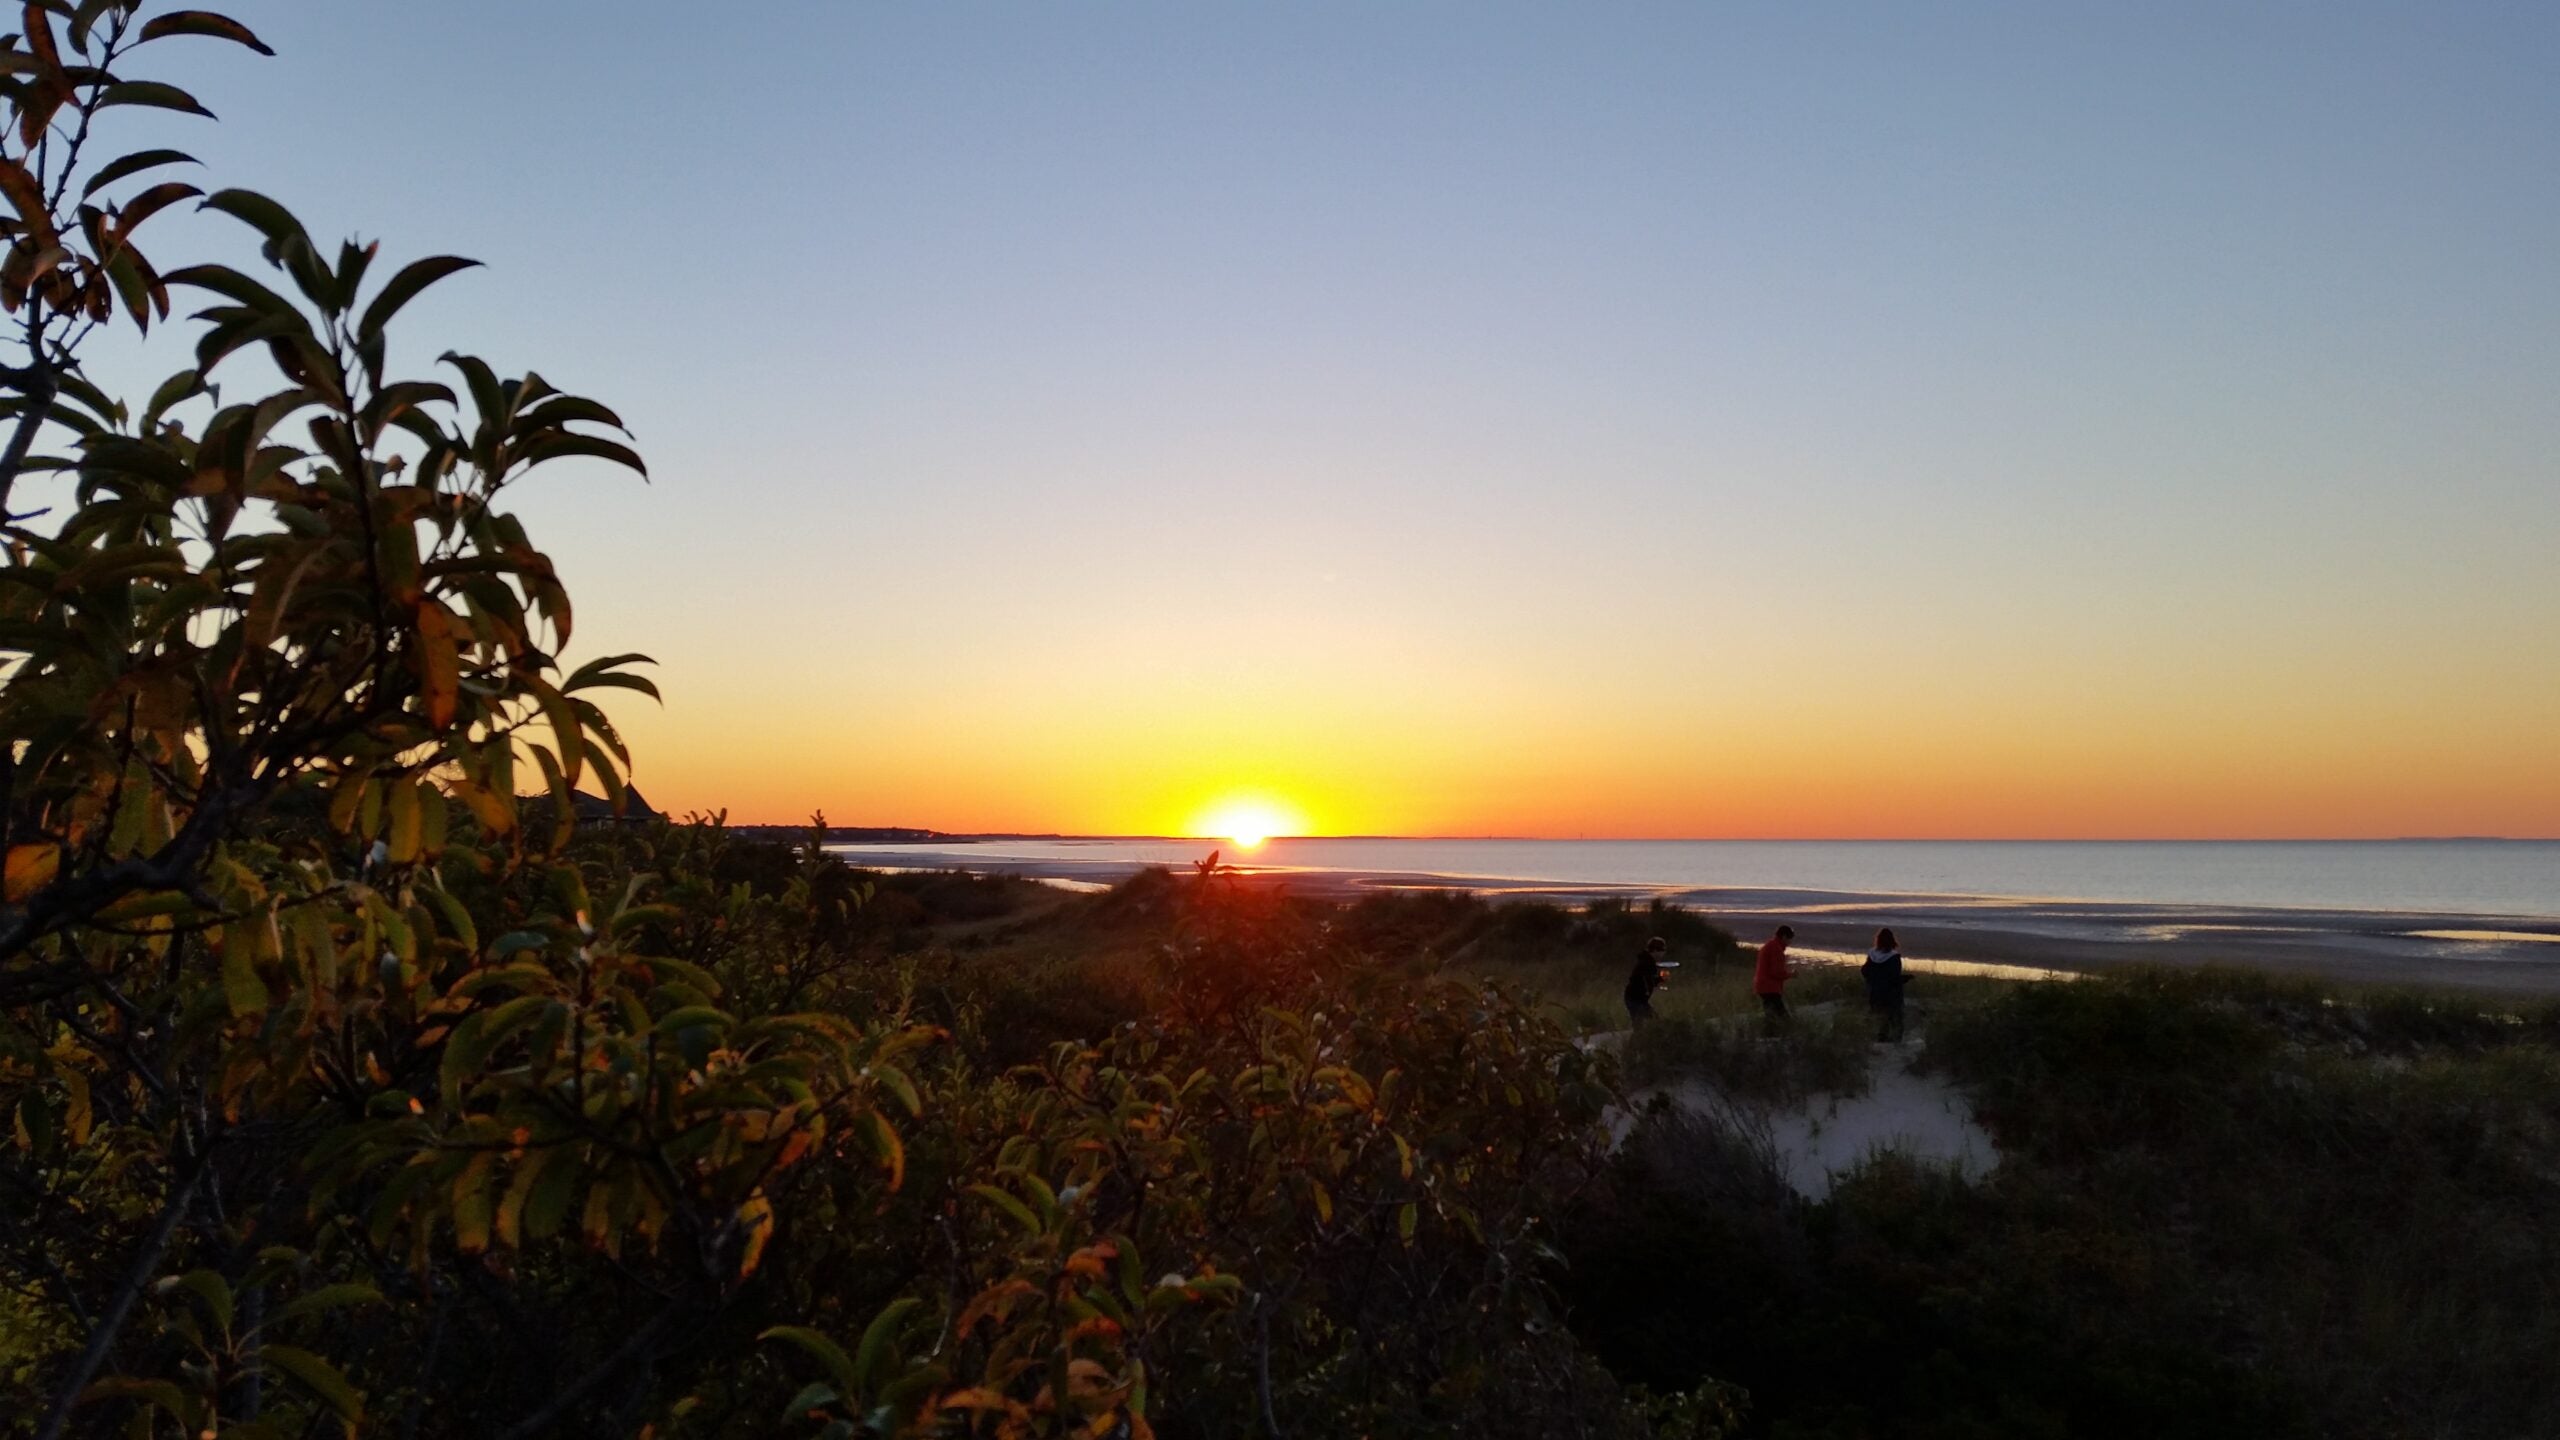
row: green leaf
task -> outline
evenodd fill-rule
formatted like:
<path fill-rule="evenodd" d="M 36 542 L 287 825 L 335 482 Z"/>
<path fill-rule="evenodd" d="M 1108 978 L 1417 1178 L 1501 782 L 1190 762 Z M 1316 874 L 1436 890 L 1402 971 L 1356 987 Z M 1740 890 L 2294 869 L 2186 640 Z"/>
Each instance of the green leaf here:
<path fill-rule="evenodd" d="M 219 1328 L 227 1332 L 231 1326 L 234 1312 L 234 1299 L 230 1286 L 218 1273 L 208 1269 L 197 1269 L 177 1278 L 176 1284 L 190 1291 L 202 1299 Z"/>
<path fill-rule="evenodd" d="M 576 420 L 604 424 L 628 433 L 628 428 L 616 412 L 594 400 L 572 395 L 558 395 L 541 402 L 519 417 L 519 424 L 529 430 L 563 425 Z"/>
<path fill-rule="evenodd" d="M 304 1316 L 355 1305 L 384 1303 L 384 1297 L 372 1286 L 359 1283 L 340 1283 L 323 1286 L 304 1293 L 277 1309 L 265 1322 L 265 1326 L 279 1325 Z"/>
<path fill-rule="evenodd" d="M 883 1379 L 879 1371 L 888 1356 L 899 1326 L 921 1303 L 916 1297 L 902 1297 L 891 1302 L 880 1311 L 866 1328 L 854 1355 L 854 1369 L 864 1394 L 876 1389 Z"/>
<path fill-rule="evenodd" d="M 668 1036 L 694 1026 L 712 1027 L 725 1031 L 734 1023 L 731 1017 L 721 1010 L 707 1006 L 689 1006 L 674 1011 L 658 1020 L 653 1029 L 655 1033 Z"/>
<path fill-rule="evenodd" d="M 864 1110 L 856 1118 L 855 1123 L 862 1128 L 883 1166 L 889 1173 L 888 1185 L 892 1191 L 903 1187 L 905 1160 L 903 1143 L 896 1130 L 878 1110 Z M 1035 1222 L 1033 1229 L 1036 1234 L 1038 1228 Z M 1022 1213 L 1028 1215 L 1026 1208 Z"/>
<path fill-rule="evenodd" d="M 359 335 L 378 334 L 404 305 L 429 286 L 458 271 L 479 266 L 482 262 L 453 256 L 435 256 L 413 262 L 403 268 L 389 280 L 364 311 L 358 326 Z"/>
<path fill-rule="evenodd" d="M 782 1417 L 785 1423 L 796 1421 L 838 1403 L 841 1397 L 837 1389 L 827 1383 L 813 1381 L 801 1389 L 786 1405 Z"/>
<path fill-rule="evenodd" d="M 480 1041 L 488 1019 L 485 1013 L 465 1017 L 446 1037 L 439 1067 L 439 1098 L 448 1111 L 460 1111 L 465 1088 L 486 1057 L 487 1050 Z"/>
<path fill-rule="evenodd" d="M 476 1255 L 488 1249 L 494 1218 L 495 1198 L 492 1193 L 494 1161 L 491 1153 L 483 1152 L 473 1158 L 454 1182 L 451 1216 L 457 1249 L 467 1255 Z"/>
<path fill-rule="evenodd" d="M 146 430 L 155 429 L 167 410 L 204 391 L 202 380 L 196 371 L 189 369 L 174 373 L 155 390 L 143 414 L 142 425 Z"/>
<path fill-rule="evenodd" d="M 873 1078 L 891 1091 L 911 1116 L 920 1116 L 922 1112 L 921 1099 L 911 1079 L 898 1066 L 883 1064 L 874 1067 Z"/>
<path fill-rule="evenodd" d="M 363 1399 L 337 1369 L 314 1353 L 292 1346 L 268 1344 L 260 1347 L 256 1354 L 261 1364 L 281 1371 L 299 1383 L 330 1407 L 349 1428 L 350 1434 L 363 1418 Z"/>
<path fill-rule="evenodd" d="M 573 1153 L 564 1163 L 545 1163 L 522 1204 L 522 1234 L 534 1240 L 546 1239 L 559 1232 L 576 1196 L 583 1169 Z"/>
<path fill-rule="evenodd" d="M 524 1213 L 537 1183 L 550 1162 L 559 1155 L 559 1147 L 546 1147 L 529 1151 L 517 1164 L 508 1186 L 499 1202 L 494 1219 L 494 1233 L 499 1244 L 510 1249 L 522 1244 Z"/>
<path fill-rule="evenodd" d="M 655 684 L 644 677 L 622 672 L 619 667 L 628 664 L 655 664 L 654 658 L 643 654 L 632 653 L 602 657 L 582 665 L 565 679 L 559 688 L 565 695 L 585 689 L 610 687 L 630 689 L 662 700 Z"/>
<path fill-rule="evenodd" d="M 440 1097 L 449 1108 L 458 1109 L 469 1083 L 500 1044 L 538 1019 L 551 1000 L 548 995 L 534 994 L 515 997 L 489 1011 L 469 1016 L 457 1025 L 446 1039 L 439 1072 Z"/>
<path fill-rule="evenodd" d="M 131 893 L 97 913 L 97 920 L 104 920 L 110 925 L 129 925 L 137 920 L 152 920 L 160 915 L 193 915 L 196 903 L 171 889 L 159 889 L 159 892 Z"/>
<path fill-rule="evenodd" d="M 84 185 L 81 197 L 85 199 L 99 190 L 120 180 L 153 168 L 174 164 L 201 164 L 195 157 L 173 149 L 160 148 L 138 151 L 118 158 L 100 167 Z"/>
<path fill-rule="evenodd" d="M 968 1186 L 968 1191 L 991 1203 L 1023 1226 L 1028 1234 L 1036 1236 L 1042 1233 L 1042 1226 L 1038 1218 L 1027 1205 L 1002 1189 L 986 1184 Z"/>
<path fill-rule="evenodd" d="M 213 118 L 214 114 L 183 89 L 163 82 L 149 81 L 120 81 L 103 88 L 92 103 L 93 111 L 123 104 L 171 110 Z"/>
<path fill-rule="evenodd" d="M 126 408 L 83 377 L 66 373 L 57 379 L 63 397 L 74 399 L 97 415 L 113 424 L 122 424 Z"/>
<path fill-rule="evenodd" d="M 290 301 L 258 281 L 229 266 L 205 264 L 183 267 L 164 276 L 168 283 L 208 290 L 235 301 L 269 319 L 288 318 L 299 322 L 300 315 Z"/>
<path fill-rule="evenodd" d="M 448 934 L 468 952 L 476 953 L 479 947 L 476 927 L 467 909 L 459 899 L 440 887 L 425 890 L 424 897 L 436 910 L 445 923 Z"/>
<path fill-rule="evenodd" d="M 128 0 L 81 0 L 76 9 L 72 11 L 68 37 L 76 51 L 85 56 L 90 53 L 90 39 L 96 23 L 105 16 L 110 9 L 128 8 Z M 64 12 L 59 4 L 51 6 L 57 14 Z"/>
<path fill-rule="evenodd" d="M 628 446 L 605 438 L 567 433 L 548 435 L 524 447 L 514 457 L 517 462 L 529 467 L 560 458 L 585 457 L 602 459 L 632 469 L 646 479 L 646 465 L 638 453 Z"/>
<path fill-rule="evenodd" d="M 505 411 L 505 400 L 494 373 L 487 363 L 479 358 L 448 351 L 440 357 L 442 363 L 452 365 L 463 373 L 467 387 L 473 397 L 475 410 L 483 421 L 496 421 Z"/>
<path fill-rule="evenodd" d="M 231 1015 L 241 1017 L 265 1013 L 270 1003 L 269 992 L 256 972 L 254 962 L 254 941 L 250 924 L 244 920 L 235 920 L 224 926 L 224 942 L 222 948 L 222 979 L 224 992 Z"/>
<path fill-rule="evenodd" d="M 724 987 L 710 971 L 698 965 L 670 957 L 650 956 L 643 961 L 658 984 L 663 985 L 672 980 L 688 985 L 704 996 L 718 996 Z M 625 917 L 616 917 L 617 930 Z M 630 911 L 625 916 L 642 914 L 642 911 Z M 658 907 L 643 907 L 646 911 L 655 912 Z M 654 912 L 643 918 L 656 918 Z"/>
<path fill-rule="evenodd" d="M 342 242 L 338 264 L 334 274 L 339 309 L 352 305 L 363 278 L 379 248 L 378 242 L 360 246 L 351 238 Z"/>
<path fill-rule="evenodd" d="M 840 1393 L 859 1393 L 860 1389 L 854 1364 L 840 1346 L 823 1334 L 805 1327 L 785 1325 L 770 1328 L 758 1334 L 758 1341 L 781 1340 L 797 1346 L 818 1360 L 827 1369 Z"/>
<path fill-rule="evenodd" d="M 597 688 L 619 688 L 640 692 L 663 702 L 663 697 L 654 682 L 642 676 L 620 672 L 611 672 L 571 681 L 564 688 L 563 692 Z"/>
<path fill-rule="evenodd" d="M 271 58 L 276 53 L 245 26 L 227 17 L 207 11 L 170 11 L 155 17 L 141 27 L 137 44 L 175 35 L 192 35 L 230 40 Z"/>
<path fill-rule="evenodd" d="M 565 768 L 564 778 L 568 786 L 575 786 L 582 774 L 586 749 L 583 727 L 576 712 L 562 693 L 541 680 L 527 676 L 522 683 L 536 698 L 554 735 L 560 758 Z M 563 795 L 560 802 L 565 806 L 568 800 Z"/>
<path fill-rule="evenodd" d="M 50 1158 L 53 1148 L 53 1119 L 51 1110 L 41 1094 L 31 1089 L 20 1095 L 16 1108 L 19 1126 L 24 1132 L 23 1138 L 28 1149 L 38 1157 Z"/>
<path fill-rule="evenodd" d="M 548 747 L 535 743 L 529 747 L 544 776 L 552 804 L 553 826 L 552 846 L 556 849 L 566 843 L 574 826 L 573 782 L 565 775 Z"/>
<path fill-rule="evenodd" d="M 200 187 L 180 181 L 165 181 L 145 189 L 123 202 L 117 213 L 117 232 L 120 238 L 127 238 L 149 217 L 179 200 L 204 194 Z"/>
<path fill-rule="evenodd" d="M 200 1428 L 201 1405 L 173 1382 L 162 1380 L 147 1380 L 129 1377 L 107 1377 L 94 1383 L 81 1393 L 81 1401 L 85 1403 L 111 1398 L 133 1398 L 158 1406 L 174 1418 L 191 1433 Z"/>
<path fill-rule="evenodd" d="M 229 214 L 259 230 L 279 253 L 297 246 L 307 253 L 311 248 L 309 237 L 301 223 L 281 204 L 256 192 L 234 188 L 217 192 L 206 199 L 202 207 Z"/>

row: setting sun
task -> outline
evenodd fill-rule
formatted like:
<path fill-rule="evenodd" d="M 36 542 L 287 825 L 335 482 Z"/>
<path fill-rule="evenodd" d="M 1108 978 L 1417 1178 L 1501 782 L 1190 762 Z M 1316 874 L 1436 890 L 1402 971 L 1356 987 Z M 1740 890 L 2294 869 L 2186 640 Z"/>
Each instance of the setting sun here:
<path fill-rule="evenodd" d="M 1191 825 L 1192 834 L 1203 837 L 1227 839 L 1241 849 L 1254 849 L 1276 836 L 1304 833 L 1306 826 L 1304 816 L 1291 805 L 1260 797 L 1239 797 L 1223 800 L 1209 807 Z"/>

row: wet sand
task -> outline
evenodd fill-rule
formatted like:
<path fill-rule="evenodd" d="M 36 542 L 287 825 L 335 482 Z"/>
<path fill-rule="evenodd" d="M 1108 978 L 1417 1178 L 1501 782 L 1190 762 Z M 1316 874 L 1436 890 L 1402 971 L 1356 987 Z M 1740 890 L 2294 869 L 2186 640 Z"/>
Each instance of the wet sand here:
<path fill-rule="evenodd" d="M 2080 901 L 1760 889 L 1684 889 L 1643 886 L 1545 885 L 1488 877 L 1245 868 L 1238 872 L 1238 883 L 1277 886 L 1311 898 L 1348 899 L 1382 891 L 1460 890 L 1489 896 L 1575 903 L 1595 898 L 1662 899 L 1698 910 L 1750 943 L 1782 923 L 1792 925 L 1806 950 L 1863 953 L 1878 926 L 1891 926 L 1912 958 L 2086 972 L 2130 964 L 2245 967 L 2352 984 L 2446 987 L 2517 996 L 2560 996 L 2560 919 L 2361 910 L 2201 907 Z M 900 867 L 966 869 L 1082 886 L 1114 884 L 1142 867 L 1127 861 L 994 861 L 956 846 L 948 852 L 894 854 Z M 852 864 L 866 863 L 860 846 L 835 848 Z"/>

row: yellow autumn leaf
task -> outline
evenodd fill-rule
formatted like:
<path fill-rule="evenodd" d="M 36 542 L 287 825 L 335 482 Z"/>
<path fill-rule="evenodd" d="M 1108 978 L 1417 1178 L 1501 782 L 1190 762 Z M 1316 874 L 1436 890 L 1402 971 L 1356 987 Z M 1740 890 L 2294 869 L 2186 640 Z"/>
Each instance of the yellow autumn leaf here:
<path fill-rule="evenodd" d="M 5 865 L 5 892 L 8 903 L 21 903 L 53 881 L 59 869 L 60 853 L 58 847 L 50 843 L 40 842 L 15 845 L 8 848 Z"/>

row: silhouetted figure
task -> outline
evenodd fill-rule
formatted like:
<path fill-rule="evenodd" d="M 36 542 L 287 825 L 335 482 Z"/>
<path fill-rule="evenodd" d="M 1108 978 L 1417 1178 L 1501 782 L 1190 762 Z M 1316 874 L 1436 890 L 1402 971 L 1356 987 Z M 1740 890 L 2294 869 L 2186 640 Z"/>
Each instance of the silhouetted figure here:
<path fill-rule="evenodd" d="M 1783 996 L 1784 988 L 1792 973 L 1786 950 L 1795 933 L 1790 926 L 1780 925 L 1770 939 L 1759 948 L 1754 974 L 1754 990 L 1761 1000 L 1764 1014 L 1764 1030 L 1773 1034 L 1785 1029 L 1788 1021 L 1788 1012 Z"/>
<path fill-rule="evenodd" d="M 1869 1004 L 1878 1019 L 1878 1042 L 1898 1042 L 1903 1038 L 1905 1017 L 1904 989 L 1908 975 L 1893 932 L 1889 927 L 1878 930 L 1874 947 L 1861 967 Z"/>
<path fill-rule="evenodd" d="M 1667 983 L 1664 962 L 1668 941 L 1658 936 L 1650 939 L 1644 951 L 1640 952 L 1623 993 L 1632 1026 L 1640 1026 L 1654 1017 L 1650 1002 L 1652 995 Z"/>

